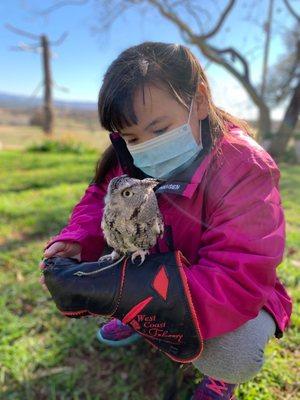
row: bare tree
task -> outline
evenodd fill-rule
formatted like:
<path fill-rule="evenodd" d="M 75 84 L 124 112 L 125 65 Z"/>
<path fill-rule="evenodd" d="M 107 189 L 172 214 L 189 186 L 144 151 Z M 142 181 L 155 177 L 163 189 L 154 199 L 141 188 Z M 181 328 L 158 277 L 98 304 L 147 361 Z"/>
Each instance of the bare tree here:
<path fill-rule="evenodd" d="M 212 43 L 216 35 L 220 33 L 236 4 L 236 0 L 229 0 L 223 10 L 218 9 L 216 19 L 213 26 L 210 25 L 212 20 L 208 6 L 209 2 L 200 2 L 196 0 L 94 0 L 97 5 L 101 22 L 101 31 L 108 29 L 116 19 L 130 8 L 136 7 L 144 12 L 146 8 L 157 11 L 164 18 L 177 27 L 185 43 L 195 46 L 208 60 L 221 66 L 234 77 L 243 87 L 259 111 L 258 130 L 258 137 L 263 137 L 272 132 L 270 113 L 270 106 L 267 95 L 265 99 L 264 93 L 269 91 L 267 87 L 268 83 L 265 79 L 264 86 L 255 84 L 251 77 L 251 59 L 233 46 L 227 45 L 220 47 Z M 290 78 L 290 82 L 284 87 L 288 88 L 285 98 L 288 102 L 283 120 L 278 130 L 273 132 L 274 144 L 271 149 L 272 154 L 278 158 L 284 154 L 288 141 L 294 130 L 299 116 L 299 84 L 290 84 L 295 82 L 295 72 Z M 289 0 L 283 0 L 283 6 L 296 20 L 300 19 Z M 74 3 L 66 0 L 56 3 L 56 9 Z M 299 59 L 296 59 L 296 66 L 294 71 L 298 71 Z M 50 12 L 54 11 L 50 7 Z"/>
<path fill-rule="evenodd" d="M 230 46 L 219 48 L 211 43 L 211 39 L 220 31 L 233 8 L 236 0 L 229 0 L 226 7 L 220 12 L 218 18 L 213 27 L 208 30 L 204 31 L 204 23 L 201 24 L 201 17 L 203 14 L 203 4 L 199 9 L 199 2 L 188 1 L 148 0 L 146 2 L 160 13 L 165 18 L 179 28 L 179 30 L 185 42 L 196 46 L 205 57 L 217 64 L 222 66 L 239 81 L 249 95 L 253 102 L 257 107 L 259 111 L 258 131 L 260 136 L 262 137 L 271 132 L 271 127 L 270 108 L 268 102 L 264 98 L 264 94 L 254 83 L 251 79 L 250 68 L 250 64 L 246 57 L 238 50 Z M 274 143 L 269 151 L 278 159 L 284 154 L 288 141 L 296 125 L 300 109 L 299 106 L 299 83 L 295 86 L 289 87 L 290 100 L 287 106 L 283 120 L 280 125 L 278 130 L 274 135 Z M 196 20 L 199 27 L 199 31 L 191 30 L 191 24 L 184 21 L 182 14 L 177 9 L 180 7 L 185 7 L 185 14 Z M 109 2 L 109 7 L 115 9 L 115 13 L 118 14 L 117 7 L 124 7 L 124 0 L 122 1 Z M 128 4 L 142 5 L 146 1 L 138 0 L 126 0 Z M 289 79 L 294 80 L 295 75 L 293 73 Z M 299 58 L 295 62 L 299 67 Z"/>
<path fill-rule="evenodd" d="M 53 131 L 54 123 L 54 112 L 52 94 L 53 81 L 52 79 L 50 61 L 51 56 L 50 51 L 50 46 L 57 46 L 61 44 L 65 39 L 67 35 L 67 32 L 63 33 L 59 39 L 53 42 L 49 42 L 47 35 L 37 35 L 20 29 L 13 26 L 9 24 L 6 24 L 6 28 L 15 33 L 22 36 L 32 40 L 36 43 L 28 44 L 23 43 L 17 46 L 12 46 L 11 49 L 18 51 L 37 52 L 41 52 L 42 54 L 43 75 L 44 99 L 43 108 L 44 112 L 43 123 L 43 129 L 46 135 L 52 135 Z M 39 83 L 38 87 L 39 89 L 41 85 Z"/>

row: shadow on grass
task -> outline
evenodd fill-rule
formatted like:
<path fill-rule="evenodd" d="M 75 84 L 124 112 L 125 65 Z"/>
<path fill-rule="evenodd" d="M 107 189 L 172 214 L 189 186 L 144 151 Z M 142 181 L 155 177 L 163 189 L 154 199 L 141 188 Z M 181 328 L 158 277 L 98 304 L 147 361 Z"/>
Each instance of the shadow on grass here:
<path fill-rule="evenodd" d="M 0 251 L 8 251 L 16 249 L 30 241 L 41 241 L 45 240 L 45 244 L 52 237 L 56 235 L 67 225 L 68 217 L 70 213 L 70 207 L 66 206 L 62 207 L 59 203 L 56 207 L 51 210 L 51 214 L 48 209 L 40 209 L 37 213 L 37 210 L 32 210 L 25 215 L 20 214 L 17 218 L 14 219 L 15 226 L 16 238 L 6 238 L 2 237 L 1 240 Z"/>
<path fill-rule="evenodd" d="M 189 364 L 183 365 L 172 361 L 143 341 L 137 344 L 117 349 L 109 348 L 94 342 L 88 349 L 77 349 L 69 352 L 59 366 L 45 369 L 37 368 L 32 374 L 31 378 L 19 383 L 14 382 L 8 389 L 2 392 L 3 398 L 11 400 L 22 398 L 27 400 L 36 399 L 42 400 L 55 399 L 95 399 L 104 400 L 109 399 L 150 400 L 189 400 L 193 390 L 196 370 Z"/>

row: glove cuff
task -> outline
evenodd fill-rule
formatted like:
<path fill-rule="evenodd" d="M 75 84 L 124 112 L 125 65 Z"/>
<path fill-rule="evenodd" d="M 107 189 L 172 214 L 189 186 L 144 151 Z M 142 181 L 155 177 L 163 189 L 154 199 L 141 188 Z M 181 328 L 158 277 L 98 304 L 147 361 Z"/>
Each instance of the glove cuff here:
<path fill-rule="evenodd" d="M 134 264 L 127 258 L 123 264 L 122 281 L 120 295 L 116 309 L 112 315 L 129 325 L 152 345 L 167 355 L 172 360 L 183 363 L 191 362 L 200 356 L 203 349 L 203 342 L 184 268 L 190 264 L 180 251 L 176 251 L 159 254 L 155 254 L 152 259 L 148 256 L 146 265 L 139 266 Z"/>

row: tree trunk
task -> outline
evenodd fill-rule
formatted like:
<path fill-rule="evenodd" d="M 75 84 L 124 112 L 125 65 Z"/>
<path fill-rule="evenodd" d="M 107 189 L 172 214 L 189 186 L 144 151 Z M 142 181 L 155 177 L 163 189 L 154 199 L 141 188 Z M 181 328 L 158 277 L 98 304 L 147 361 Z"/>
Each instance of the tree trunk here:
<path fill-rule="evenodd" d="M 48 39 L 45 35 L 41 35 L 41 42 L 43 53 L 43 58 L 44 80 L 44 131 L 46 135 L 52 135 L 53 131 L 54 119 L 53 107 L 52 102 L 52 84 L 50 64 L 50 60 L 49 45 Z"/>
<path fill-rule="evenodd" d="M 278 160 L 282 159 L 286 151 L 287 146 L 290 139 L 297 124 L 300 110 L 300 80 L 299 80 L 292 97 L 282 122 L 279 128 L 271 145 L 270 151 L 269 151 L 272 156 Z"/>
<path fill-rule="evenodd" d="M 262 104 L 259 108 L 259 112 L 258 129 L 256 137 L 257 142 L 263 142 L 261 141 L 268 136 L 271 132 L 271 124 L 270 111 L 268 107 Z"/>

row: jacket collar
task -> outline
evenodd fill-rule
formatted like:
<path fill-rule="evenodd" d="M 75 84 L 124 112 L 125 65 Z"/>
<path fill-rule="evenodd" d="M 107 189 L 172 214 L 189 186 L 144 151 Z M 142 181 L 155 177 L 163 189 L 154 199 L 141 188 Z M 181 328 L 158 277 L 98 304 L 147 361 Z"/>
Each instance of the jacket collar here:
<path fill-rule="evenodd" d="M 208 117 L 202 121 L 201 138 L 203 147 L 193 162 L 184 170 L 180 173 L 173 177 L 157 185 L 155 189 L 154 189 L 156 193 L 171 193 L 184 196 L 185 197 L 191 198 L 199 185 L 205 172 L 210 159 L 212 143 L 209 121 Z"/>
<path fill-rule="evenodd" d="M 161 182 L 155 187 L 154 191 L 157 193 L 168 193 L 180 195 L 189 198 L 191 198 L 200 183 L 210 159 L 212 142 L 209 121 L 208 117 L 202 120 L 201 138 L 203 147 L 195 159 L 186 169 L 167 180 Z M 125 140 L 120 136 L 118 132 L 110 132 L 110 138 L 111 142 L 117 154 L 117 156 L 123 172 L 135 178 L 142 179 L 148 176 L 133 164 L 133 159 L 127 148 Z"/>

